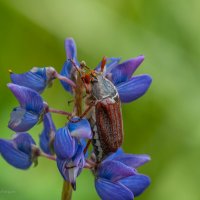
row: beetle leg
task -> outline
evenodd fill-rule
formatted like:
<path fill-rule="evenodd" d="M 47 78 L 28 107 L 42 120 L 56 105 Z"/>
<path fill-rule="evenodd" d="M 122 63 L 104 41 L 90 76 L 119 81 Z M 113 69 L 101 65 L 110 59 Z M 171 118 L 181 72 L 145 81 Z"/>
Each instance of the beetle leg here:
<path fill-rule="evenodd" d="M 67 101 L 68 105 L 70 105 L 73 101 L 74 103 L 74 99 Z M 82 99 L 83 98 L 84 100 L 87 95 L 83 95 Z"/>
<path fill-rule="evenodd" d="M 93 102 L 91 102 L 91 103 L 87 109 L 80 115 L 78 120 L 74 120 L 68 119 L 71 121 L 69 122 L 75 123 L 79 122 L 90 110 L 94 105 L 95 107 L 95 103 Z"/>
<path fill-rule="evenodd" d="M 87 115 L 87 114 L 92 108 L 94 106 L 99 102 L 100 102 L 109 97 L 110 96 L 106 96 L 101 99 L 102 100 L 91 101 L 87 109 L 78 117 L 81 117 L 77 120 L 71 120 L 70 118 L 70 122 L 75 123 L 79 122 L 83 117 Z"/>
<path fill-rule="evenodd" d="M 97 165 L 97 163 L 90 159 L 86 159 L 86 163 L 85 168 L 87 168 L 91 169 L 96 167 Z"/>
<path fill-rule="evenodd" d="M 85 155 L 88 149 L 90 144 L 91 144 L 91 140 L 92 139 L 88 140 L 86 147 L 84 149 L 84 153 Z"/>

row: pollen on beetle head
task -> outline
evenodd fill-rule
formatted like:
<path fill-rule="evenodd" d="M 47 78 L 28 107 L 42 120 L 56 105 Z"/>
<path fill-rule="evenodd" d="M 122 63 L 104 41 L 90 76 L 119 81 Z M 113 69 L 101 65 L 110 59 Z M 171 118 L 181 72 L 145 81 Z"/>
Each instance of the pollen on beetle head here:
<path fill-rule="evenodd" d="M 87 67 L 86 66 L 86 62 L 85 61 L 81 61 L 80 63 L 80 67 L 83 68 Z"/>

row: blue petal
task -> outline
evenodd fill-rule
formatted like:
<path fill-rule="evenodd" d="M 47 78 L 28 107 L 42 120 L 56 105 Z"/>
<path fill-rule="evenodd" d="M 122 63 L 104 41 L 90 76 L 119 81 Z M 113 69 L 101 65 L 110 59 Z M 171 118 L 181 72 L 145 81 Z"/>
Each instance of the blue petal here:
<path fill-rule="evenodd" d="M 144 60 L 144 56 L 139 56 L 135 58 L 133 58 L 122 63 L 112 68 L 111 70 L 107 71 L 108 72 L 112 74 L 111 78 L 112 82 L 116 85 L 120 84 L 120 83 L 128 81 L 132 76 L 132 75 L 138 67 L 142 62 Z"/>
<path fill-rule="evenodd" d="M 23 132 L 27 131 L 33 127 L 35 125 L 36 125 L 39 119 L 39 115 L 29 112 L 28 113 L 25 109 L 18 107 L 19 108 L 14 108 L 11 114 L 9 124 L 8 122 L 8 127 L 14 131 L 17 132 Z"/>
<path fill-rule="evenodd" d="M 32 163 L 29 155 L 16 149 L 14 145 L 11 141 L 7 141 L 7 140 L 0 139 L 0 152 L 3 158 L 11 165 L 17 168 L 22 169 L 26 169 L 30 167 Z"/>
<path fill-rule="evenodd" d="M 132 192 L 127 188 L 121 184 L 119 183 L 113 183 L 104 179 L 97 179 L 95 182 L 95 186 L 98 194 L 101 198 L 103 200 L 133 200 L 134 197 Z"/>
<path fill-rule="evenodd" d="M 65 180 L 69 181 L 68 167 L 67 166 L 70 161 L 70 159 L 67 159 L 63 160 L 58 158 L 56 159 L 57 165 L 57 166 L 61 174 Z"/>
<path fill-rule="evenodd" d="M 64 63 L 63 67 L 60 74 L 63 76 L 68 77 L 66 78 L 72 79 L 74 78 L 73 75 L 75 71 L 74 67 L 73 67 L 72 63 L 69 59 L 72 59 L 78 67 L 79 65 L 79 64 L 77 60 L 77 53 L 75 41 L 74 42 L 73 38 L 67 38 L 65 41 L 65 47 L 67 58 L 68 60 Z M 72 93 L 72 86 L 67 83 L 63 81 L 61 81 L 61 83 L 65 89 L 66 90 L 71 93 Z"/>
<path fill-rule="evenodd" d="M 71 136 L 78 138 L 91 139 L 92 137 L 92 133 L 91 129 L 90 124 L 87 119 L 81 119 L 80 121 L 76 122 L 70 122 L 69 120 L 69 124 L 68 122 L 67 126 L 71 134 Z M 72 121 L 74 120 L 75 121 L 79 119 L 80 118 L 75 117 L 71 119 L 73 120 Z"/>
<path fill-rule="evenodd" d="M 133 101 L 145 94 L 145 93 L 148 89 L 152 81 L 151 77 L 148 75 L 138 75 L 140 76 L 135 76 L 128 81 L 121 84 L 117 86 L 118 94 L 119 92 L 120 99 L 122 103 L 128 103 Z"/>
<path fill-rule="evenodd" d="M 78 166 L 79 168 L 83 168 L 85 164 L 85 160 L 83 150 L 84 150 L 84 146 L 83 148 L 82 144 L 78 144 L 77 150 L 75 154 L 72 159 L 73 164 L 74 166 Z"/>
<path fill-rule="evenodd" d="M 61 75 L 67 77 L 67 78 L 72 79 L 72 74 L 74 73 L 73 66 L 71 62 L 72 61 L 67 60 L 64 64 L 62 69 L 60 73 Z M 65 89 L 66 90 L 71 93 L 72 93 L 72 89 L 71 85 L 70 85 L 64 81 L 60 80 L 60 81 L 62 85 Z"/>
<path fill-rule="evenodd" d="M 133 192 L 134 196 L 138 196 L 139 195 L 149 186 L 150 182 L 151 182 L 149 177 L 141 174 L 137 175 L 136 175 L 125 178 L 121 180 L 120 179 L 120 183 L 124 185 L 128 188 Z"/>
<path fill-rule="evenodd" d="M 80 139 L 80 142 L 83 148 L 83 151 L 86 147 L 87 143 L 85 139 Z M 89 151 L 87 150 L 84 156 L 86 158 L 88 158 L 89 154 Z"/>
<path fill-rule="evenodd" d="M 81 172 L 85 164 L 85 160 L 83 152 L 83 146 L 80 144 L 78 144 L 75 155 L 70 159 L 61 159 L 57 158 L 57 165 L 60 172 L 65 180 L 69 181 L 72 185 L 74 190 L 75 190 L 76 184 L 76 178 Z"/>
<path fill-rule="evenodd" d="M 67 159 L 72 158 L 75 152 L 76 144 L 75 145 L 76 141 L 74 138 L 72 138 L 67 127 L 63 127 L 65 128 L 61 128 L 56 131 L 55 139 L 54 144 L 54 149 L 56 154 L 59 159 Z"/>
<path fill-rule="evenodd" d="M 120 155 L 114 158 L 115 161 L 117 161 L 121 162 L 126 165 L 134 168 L 138 168 L 139 167 L 147 162 L 151 161 L 150 160 L 150 157 L 148 155 L 142 154 L 144 155 L 140 154 L 137 155 L 133 154 L 124 154 Z"/>
<path fill-rule="evenodd" d="M 51 133 L 51 132 L 55 132 L 56 130 L 55 124 L 54 123 L 52 119 L 51 112 L 50 114 L 49 112 L 45 114 L 43 120 L 44 130 L 46 137 L 49 137 Z"/>
<path fill-rule="evenodd" d="M 67 38 L 65 41 L 65 45 L 66 55 L 68 59 L 72 59 L 72 60 L 76 61 L 77 55 L 77 51 L 75 41 L 74 42 L 73 38 Z"/>
<path fill-rule="evenodd" d="M 47 86 L 49 86 L 54 78 L 55 69 L 52 67 L 38 68 L 40 67 L 34 67 L 28 72 L 21 74 L 10 73 L 10 77 L 13 83 L 18 85 L 27 87 L 32 89 L 38 92 L 38 93 L 42 93 Z"/>
<path fill-rule="evenodd" d="M 46 113 L 44 116 L 43 122 L 44 126 L 44 128 L 41 134 L 40 135 L 40 146 L 43 151 L 48 154 L 53 154 L 52 150 L 52 146 L 51 146 L 53 139 L 55 136 L 56 129 L 54 124 L 52 120 L 51 114 L 50 113 Z"/>
<path fill-rule="evenodd" d="M 44 79 L 36 74 L 35 74 L 31 72 L 26 72 L 28 73 L 18 74 L 12 73 L 11 72 L 10 77 L 13 83 L 19 85 L 24 86 L 30 88 L 31 88 L 36 91 L 40 93 L 44 90 L 46 86 L 45 85 L 45 81 L 46 83 L 45 79 Z"/>
<path fill-rule="evenodd" d="M 43 152 L 47 153 L 45 154 L 53 155 L 53 151 L 51 150 L 49 138 L 46 137 L 43 131 L 42 133 L 39 137 L 40 141 L 39 143 L 40 147 L 41 148 Z"/>
<path fill-rule="evenodd" d="M 19 133 L 15 134 L 12 140 L 13 140 L 13 141 L 16 145 L 17 149 L 25 153 L 30 155 L 31 157 L 32 149 L 32 145 L 36 145 L 36 144 L 33 138 L 27 133 Z"/>
<path fill-rule="evenodd" d="M 45 67 L 46 71 L 46 87 L 51 87 L 54 79 L 55 79 L 55 75 L 56 71 L 53 67 Z"/>
<path fill-rule="evenodd" d="M 97 176 L 102 178 L 107 179 L 113 182 L 117 181 L 122 178 L 134 175 L 135 174 L 135 170 L 134 169 L 127 166 L 120 162 L 111 160 L 113 161 L 107 161 L 102 163 L 99 167 L 97 172 Z"/>
<path fill-rule="evenodd" d="M 9 83 L 8 86 L 9 88 L 13 93 L 18 100 L 22 108 L 26 109 L 27 111 L 31 111 L 37 114 L 41 114 L 41 113 L 43 110 L 43 101 L 40 95 L 35 91 L 29 88 L 22 86 L 17 85 L 12 83 Z"/>
<path fill-rule="evenodd" d="M 115 158 L 116 157 L 122 154 L 123 154 L 123 149 L 121 148 L 117 148 L 119 149 L 115 152 L 109 155 L 103 162 L 110 160 L 114 160 Z"/>
<path fill-rule="evenodd" d="M 118 58 L 110 57 L 111 58 L 106 58 L 106 72 L 110 72 L 111 70 L 112 69 L 118 64 L 121 59 L 122 58 Z M 101 64 L 102 60 L 95 69 L 96 71 L 100 71 L 101 67 Z"/>
<path fill-rule="evenodd" d="M 80 144 L 79 143 L 75 154 L 71 159 L 65 159 L 62 160 L 58 158 L 57 157 L 57 161 L 58 167 L 64 178 L 64 179 L 69 181 L 74 184 L 75 184 L 76 178 L 80 173 L 85 164 L 85 160 L 83 152 L 83 146 Z M 67 170 L 67 171 L 65 170 L 66 168 Z"/>
<path fill-rule="evenodd" d="M 78 175 L 79 171 L 79 167 L 74 167 L 70 165 L 70 161 L 68 159 L 64 160 L 61 160 L 57 158 L 57 166 L 60 172 L 64 179 L 65 180 L 71 183 L 73 187 L 74 191 L 76 188 L 75 188 L 76 186 L 76 178 Z"/>

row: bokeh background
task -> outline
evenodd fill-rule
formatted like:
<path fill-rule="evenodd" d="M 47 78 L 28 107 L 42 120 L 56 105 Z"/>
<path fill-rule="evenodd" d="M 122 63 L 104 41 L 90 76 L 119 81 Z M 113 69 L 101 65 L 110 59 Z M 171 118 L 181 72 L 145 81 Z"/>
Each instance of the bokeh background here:
<path fill-rule="evenodd" d="M 199 91 L 200 77 L 199 59 L 200 55 L 200 2 L 196 0 L 167 0 L 153 0 L 149 1 L 143 0 L 70 0 L 0 0 L 0 137 L 10 138 L 12 133 L 7 127 L 10 112 L 17 102 L 5 85 L 9 80 L 8 68 L 18 73 L 27 71 L 34 66 L 54 66 L 59 72 L 66 58 L 64 47 L 64 39 L 69 36 L 74 38 L 77 44 L 79 60 L 85 60 L 89 66 L 95 67 L 103 55 L 120 57 L 124 60 L 141 54 L 145 54 L 145 60 L 141 66 L 135 74 L 147 73 L 153 77 L 153 83 L 145 96 L 130 104 L 122 105 L 125 131 L 125 141 L 123 147 L 128 153 L 147 153 L 151 155 L 153 161 L 140 168 L 140 172 L 147 174 L 152 178 L 152 185 L 137 199 L 144 200 L 196 200 L 200 199 L 200 171 L 200 95 Z M 26 171 L 21 171 L 11 167 L 0 157 L 0 200 L 41 200 L 45 199 L 52 200 L 60 199 L 62 184 L 62 179 L 54 162 L 39 157 L 39 165 Z M 73 195 L 73 199 L 80 200 L 84 199 L 91 200 L 99 199 L 95 191 L 93 178 L 90 172 L 85 170 L 77 180 L 77 190 Z M 44 98 L 51 106 L 60 109 L 70 110 L 66 102 L 72 98 L 63 89 L 57 80 L 52 88 L 45 91 Z M 58 127 L 62 127 L 65 122 L 64 117 L 53 115 Z M 43 125 L 39 125 L 29 132 L 37 139 Z"/>

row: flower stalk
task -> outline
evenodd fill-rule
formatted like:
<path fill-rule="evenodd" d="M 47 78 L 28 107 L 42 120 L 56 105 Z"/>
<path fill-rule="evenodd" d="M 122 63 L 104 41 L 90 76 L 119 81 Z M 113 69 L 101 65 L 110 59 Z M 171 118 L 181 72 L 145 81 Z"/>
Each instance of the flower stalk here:
<path fill-rule="evenodd" d="M 40 152 L 40 156 L 41 156 L 54 161 L 56 160 L 56 157 L 52 155 L 47 154 L 43 152 Z"/>
<path fill-rule="evenodd" d="M 76 86 L 77 85 L 79 86 L 75 88 L 74 89 L 74 105 L 73 112 L 74 116 L 81 116 L 82 114 L 82 108 L 83 92 L 83 83 L 80 76 L 77 76 Z M 70 182 L 64 180 L 63 184 L 62 193 L 62 200 L 71 200 L 72 198 L 72 191 L 73 193 L 72 187 Z"/>
<path fill-rule="evenodd" d="M 70 182 L 64 180 L 63 184 L 62 193 L 62 200 L 71 200 L 72 198 L 72 187 Z"/>
<path fill-rule="evenodd" d="M 48 108 L 48 112 L 54 113 L 57 114 L 64 115 L 70 117 L 72 116 L 72 114 L 68 112 L 60 110 L 59 110 L 52 108 Z"/>

